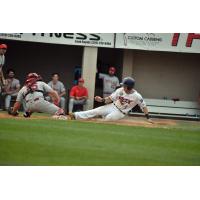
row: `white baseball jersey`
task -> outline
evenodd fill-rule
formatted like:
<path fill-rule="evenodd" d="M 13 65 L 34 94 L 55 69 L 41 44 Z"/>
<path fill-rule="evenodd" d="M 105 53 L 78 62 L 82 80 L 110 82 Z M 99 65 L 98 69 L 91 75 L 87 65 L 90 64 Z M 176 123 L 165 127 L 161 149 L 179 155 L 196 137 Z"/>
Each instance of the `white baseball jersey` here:
<path fill-rule="evenodd" d="M 143 111 L 144 106 L 145 108 L 146 106 L 146 104 L 143 99 L 141 95 L 135 90 L 130 94 L 125 93 L 123 86 L 122 88 L 117 89 L 113 94 L 112 93 L 110 97 L 112 100 L 114 105 L 124 113 L 127 113 L 138 104 Z"/>
<path fill-rule="evenodd" d="M 119 86 L 119 79 L 115 76 L 111 76 L 107 74 L 99 73 L 99 78 L 102 79 L 103 79 L 103 93 L 105 93 L 110 94 L 114 92 L 117 86 Z"/>

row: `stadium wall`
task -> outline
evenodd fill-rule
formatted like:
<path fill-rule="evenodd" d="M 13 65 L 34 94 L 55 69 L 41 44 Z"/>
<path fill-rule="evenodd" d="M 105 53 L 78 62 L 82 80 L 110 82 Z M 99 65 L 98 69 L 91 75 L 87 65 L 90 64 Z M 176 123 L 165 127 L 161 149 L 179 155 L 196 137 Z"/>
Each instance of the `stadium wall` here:
<path fill-rule="evenodd" d="M 167 52 L 140 51 L 138 50 L 128 50 L 131 55 L 125 60 L 129 60 L 130 66 L 132 72 L 132 76 L 136 79 L 136 89 L 141 92 L 145 98 L 163 99 L 164 98 L 170 99 L 174 98 L 178 98 L 184 101 L 196 101 L 200 90 L 199 80 L 200 74 L 199 60 L 200 62 L 200 54 L 177 53 Z"/>

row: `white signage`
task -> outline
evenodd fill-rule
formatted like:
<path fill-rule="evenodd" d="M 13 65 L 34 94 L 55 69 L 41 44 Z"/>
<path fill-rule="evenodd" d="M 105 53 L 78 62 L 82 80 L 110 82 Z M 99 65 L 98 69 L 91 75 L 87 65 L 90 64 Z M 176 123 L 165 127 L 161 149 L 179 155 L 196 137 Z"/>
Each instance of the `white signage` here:
<path fill-rule="evenodd" d="M 147 50 L 156 51 L 162 51 L 179 52 L 200 53 L 200 34 L 198 33 L 119 33 L 117 34 L 116 35 L 116 41 L 115 46 L 116 48 L 135 49 Z"/>
<path fill-rule="evenodd" d="M 7 39 L 25 41 L 35 42 L 48 43 L 62 44 L 73 45 L 87 46 L 104 47 L 114 47 L 114 33 L 0 33 L 0 39 Z"/>

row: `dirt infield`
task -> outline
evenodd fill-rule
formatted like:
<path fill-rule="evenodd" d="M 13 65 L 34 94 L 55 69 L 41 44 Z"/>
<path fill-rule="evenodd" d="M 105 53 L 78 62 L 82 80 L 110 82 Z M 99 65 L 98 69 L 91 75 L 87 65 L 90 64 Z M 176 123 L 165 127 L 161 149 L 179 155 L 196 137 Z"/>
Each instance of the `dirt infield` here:
<path fill-rule="evenodd" d="M 120 125 L 135 126 L 150 127 L 154 128 L 155 127 L 160 127 L 164 128 L 176 126 L 177 125 L 177 121 L 176 120 L 164 119 L 153 119 L 154 124 L 152 124 L 146 121 L 146 119 L 142 117 L 127 117 L 123 119 L 118 121 L 108 122 L 103 121 L 103 119 L 95 118 L 96 119 L 84 120 L 80 120 L 83 121 L 96 123 L 113 124 Z M 19 120 L 24 119 L 28 120 L 43 119 L 50 119 L 52 118 L 48 116 L 38 115 L 40 116 L 36 115 L 31 116 L 31 118 L 25 118 L 20 114 L 19 116 L 15 117 L 11 116 L 6 113 L 0 113 L 0 119 L 15 119 Z"/>
<path fill-rule="evenodd" d="M 20 119 L 18 120 L 23 119 L 31 120 L 34 119 L 47 119 L 51 118 L 47 116 L 41 116 L 43 115 L 39 116 L 31 116 L 31 118 L 25 118 L 21 115 L 15 117 L 7 114 L 8 113 L 0 113 L 0 119 Z"/>
<path fill-rule="evenodd" d="M 155 128 L 164 127 L 162 128 L 172 127 L 177 125 L 177 122 L 175 120 L 159 119 L 153 119 L 154 124 L 147 122 L 148 121 L 144 118 L 140 117 L 126 117 L 125 119 L 117 120 L 119 121 L 106 122 L 101 119 L 97 119 L 87 120 L 87 121 L 99 123 L 113 124 L 120 125 L 134 126 L 149 127 Z"/>

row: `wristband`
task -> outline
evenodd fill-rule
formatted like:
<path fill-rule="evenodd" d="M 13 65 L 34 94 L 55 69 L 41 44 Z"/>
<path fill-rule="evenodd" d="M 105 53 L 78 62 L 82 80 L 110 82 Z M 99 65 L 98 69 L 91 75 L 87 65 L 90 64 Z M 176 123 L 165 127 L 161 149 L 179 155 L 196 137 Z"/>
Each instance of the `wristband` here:
<path fill-rule="evenodd" d="M 146 118 L 149 119 L 150 119 L 150 118 L 149 114 L 145 114 Z"/>

